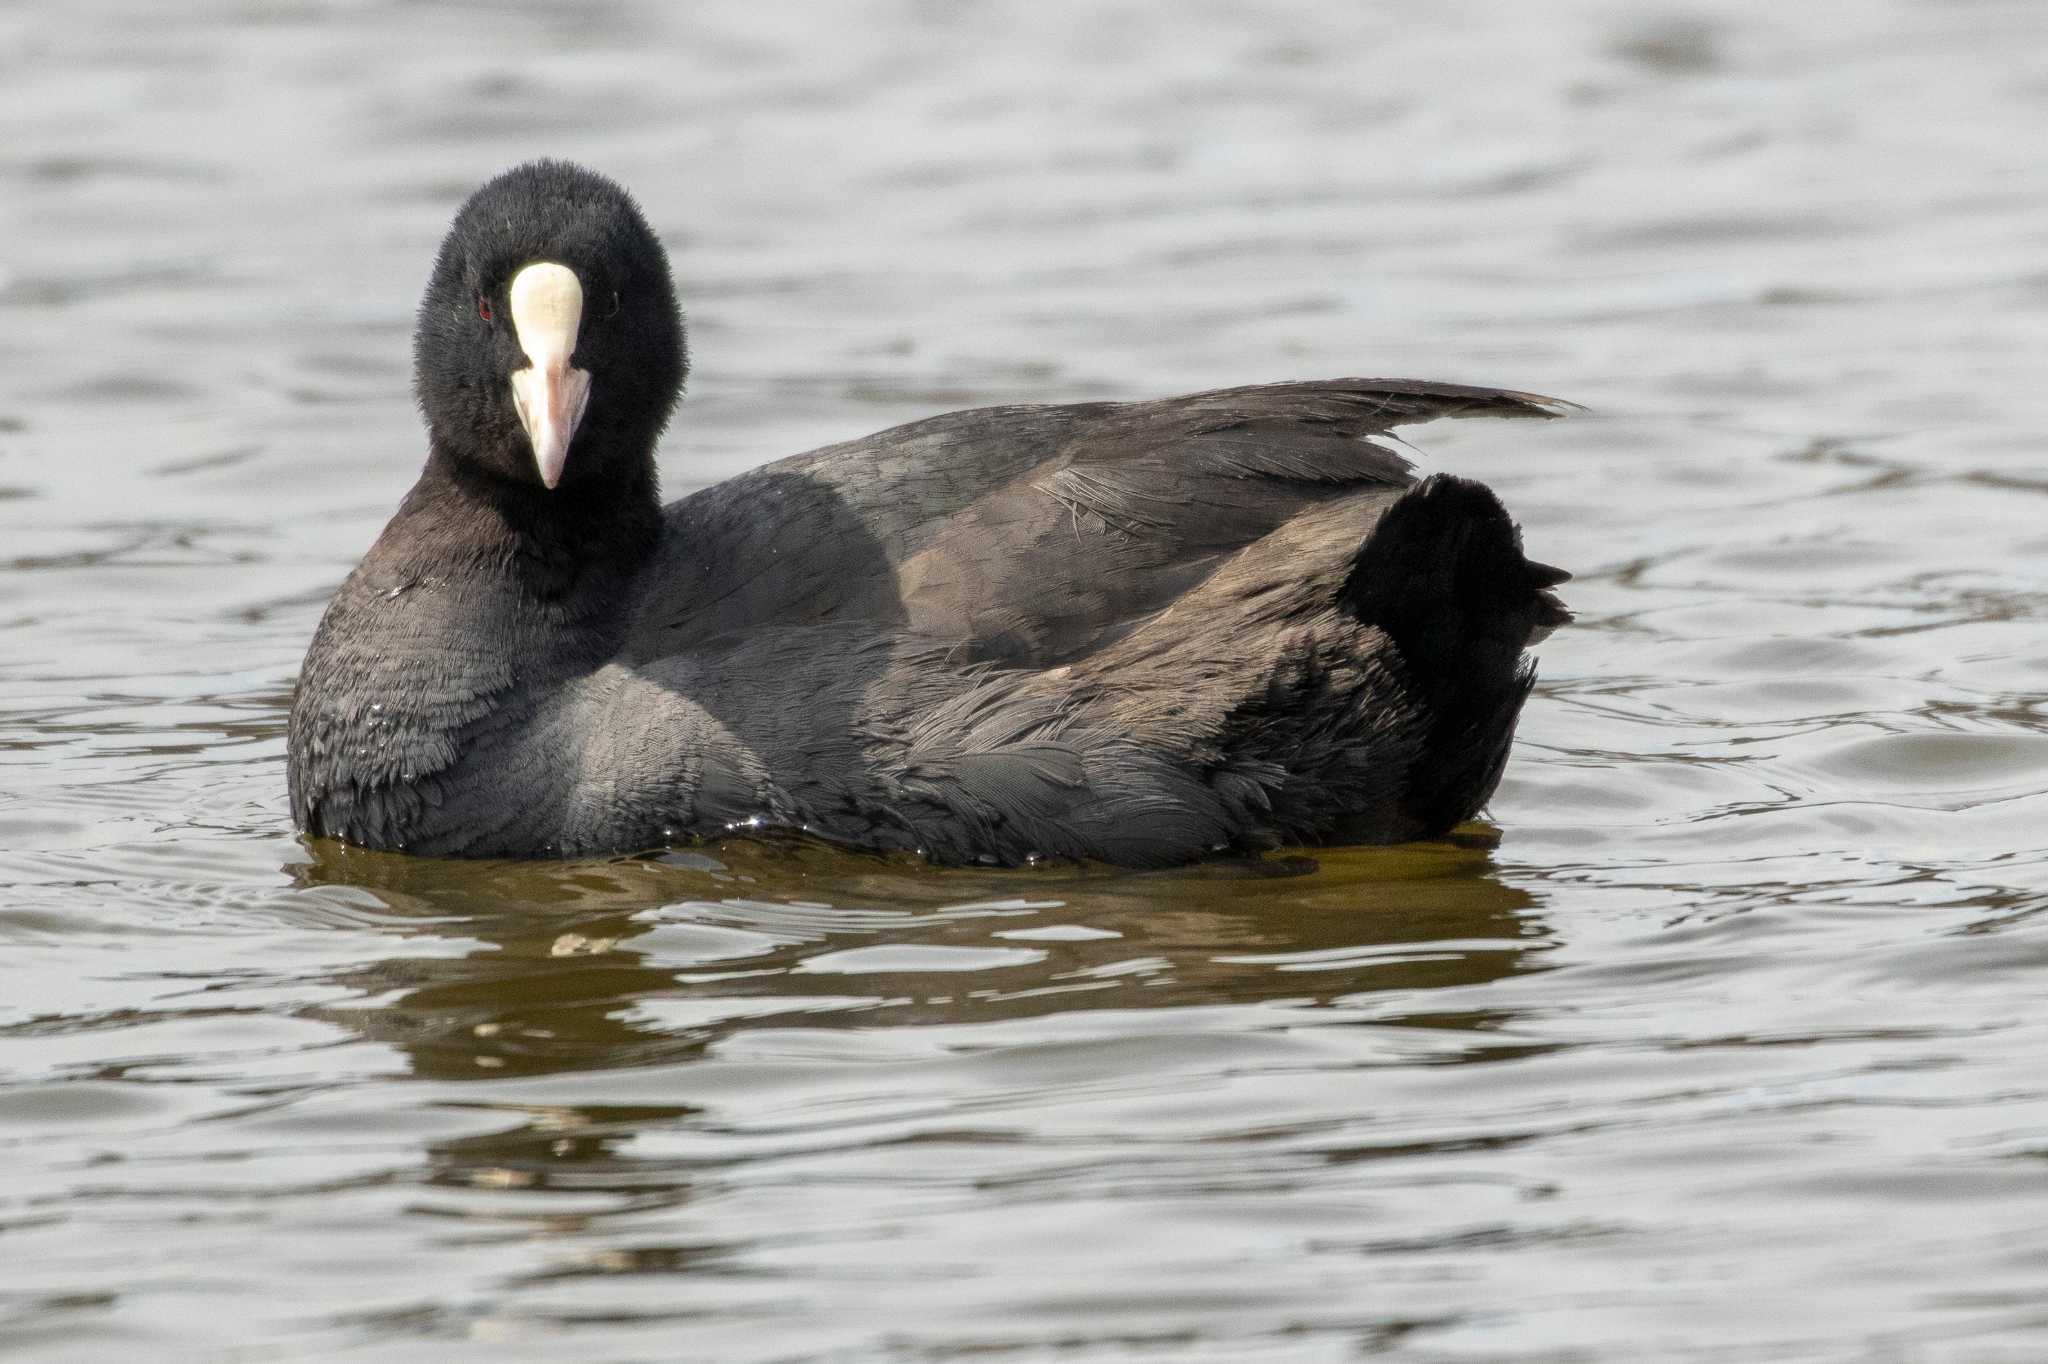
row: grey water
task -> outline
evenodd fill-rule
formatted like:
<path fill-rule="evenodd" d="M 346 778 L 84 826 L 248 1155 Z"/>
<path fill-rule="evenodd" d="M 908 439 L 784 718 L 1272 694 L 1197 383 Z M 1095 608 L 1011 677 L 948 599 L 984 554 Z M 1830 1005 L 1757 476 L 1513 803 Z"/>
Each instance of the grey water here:
<path fill-rule="evenodd" d="M 0 1358 L 392 1360 L 2037 1361 L 2048 1356 L 2048 12 L 2037 0 L 1319 3 L 854 0 L 843 5 L 116 1 L 0 7 Z M 1418 462 L 1488 480 L 1520 517 L 1532 555 L 1578 572 L 1490 816 L 1443 841 L 1138 874 L 1091 868 L 944 871 L 774 839 L 575 864 L 433 864 L 299 842 L 283 804 L 282 726 L 295 668 L 324 601 L 411 482 L 423 447 L 408 391 L 409 315 L 453 206 L 496 169 L 542 153 L 578 157 L 632 185 L 670 248 L 693 328 L 693 384 L 662 453 L 671 494 L 806 447 L 976 403 L 1140 397 L 1291 376 L 1403 375 L 1528 388 L 1588 405 L 1571 421 L 1416 428 Z"/>

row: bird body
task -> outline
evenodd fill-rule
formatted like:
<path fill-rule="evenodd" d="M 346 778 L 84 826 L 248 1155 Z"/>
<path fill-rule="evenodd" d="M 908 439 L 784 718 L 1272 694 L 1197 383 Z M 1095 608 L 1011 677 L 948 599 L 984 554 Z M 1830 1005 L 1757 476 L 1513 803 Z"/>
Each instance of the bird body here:
<path fill-rule="evenodd" d="M 426 854 L 561 855 L 644 849 L 767 823 L 948 862 L 1075 856 L 1142 865 L 1323 838 L 1384 842 L 1437 834 L 1475 813 L 1496 785 L 1531 677 L 1522 649 L 1569 617 L 1549 590 L 1566 575 L 1526 559 L 1510 518 L 1484 486 L 1442 475 L 1421 481 L 1373 435 L 1438 416 L 1553 416 L 1560 405 L 1528 394 L 1413 381 L 1345 380 L 1229 389 L 1152 402 L 1000 407 L 948 414 L 765 466 L 660 507 L 652 447 L 681 383 L 684 350 L 665 259 L 624 191 L 582 169 L 544 161 L 500 176 L 458 214 L 423 305 L 416 359 L 431 448 L 421 479 L 331 604 L 308 654 L 291 716 L 290 771 L 294 817 L 307 833 Z"/>

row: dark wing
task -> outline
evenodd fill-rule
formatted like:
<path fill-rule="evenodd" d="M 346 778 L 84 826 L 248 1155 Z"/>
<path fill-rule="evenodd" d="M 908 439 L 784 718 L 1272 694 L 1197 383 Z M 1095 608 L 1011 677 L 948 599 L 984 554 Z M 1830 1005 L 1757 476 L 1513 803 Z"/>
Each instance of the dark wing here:
<path fill-rule="evenodd" d="M 1405 424 L 1452 416 L 1554 417 L 1569 405 L 1531 394 L 1407 380 L 1348 379 L 1241 387 L 1141 403 L 998 407 L 947 414 L 771 464 L 683 499 L 667 508 L 665 538 L 629 653 L 642 659 L 666 656 L 714 637 L 763 625 L 861 619 L 961 642 L 961 656 L 1043 666 L 1085 653 L 1167 605 L 1209 573 L 1220 560 L 1319 503 L 1411 483 L 1408 462 L 1371 438 Z"/>

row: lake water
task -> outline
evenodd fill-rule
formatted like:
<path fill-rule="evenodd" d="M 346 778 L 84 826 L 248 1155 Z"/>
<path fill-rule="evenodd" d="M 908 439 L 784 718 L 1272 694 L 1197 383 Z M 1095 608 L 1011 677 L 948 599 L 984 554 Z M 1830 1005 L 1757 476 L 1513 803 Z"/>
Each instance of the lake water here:
<path fill-rule="evenodd" d="M 135 2 L 0 8 L 0 1356 L 25 1359 L 1546 1361 L 2042 1361 L 2048 1352 L 2048 12 L 2039 0 L 1489 4 L 653 3 Z M 822 442 L 975 403 L 1148 396 L 1281 377 L 1394 374 L 1534 388 L 1592 408 L 1571 422 L 1418 428 L 1420 458 L 1499 488 L 1537 556 L 1578 572 L 1491 818 L 1437 844 L 1295 855 L 1167 873 L 938 871 L 781 842 L 573 865 L 435 864 L 304 845 L 288 829 L 281 741 L 291 680 L 324 601 L 411 482 L 423 447 L 407 389 L 409 316 L 451 210 L 480 179 L 542 152 L 582 158 L 634 186 L 675 257 L 698 364 L 662 461 L 671 493 Z"/>

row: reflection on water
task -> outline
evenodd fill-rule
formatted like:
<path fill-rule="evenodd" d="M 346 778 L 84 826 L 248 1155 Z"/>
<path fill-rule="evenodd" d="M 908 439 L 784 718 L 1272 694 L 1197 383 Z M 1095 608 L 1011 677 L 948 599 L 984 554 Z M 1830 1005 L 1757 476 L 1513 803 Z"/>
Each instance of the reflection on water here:
<path fill-rule="evenodd" d="M 0 10 L 0 702 L 0 1358 L 871 1359 L 2028 1361 L 2048 1357 L 2048 1023 L 2048 571 L 2042 127 L 2048 11 L 2034 1 L 1532 6 L 868 4 L 823 11 L 611 1 L 494 8 L 221 2 Z M 671 490 L 943 407 L 1163 394 L 1258 379 L 1381 372 L 1525 386 L 1589 403 L 1572 422 L 1421 429 L 1419 458 L 1496 485 L 1546 557 L 1578 573 L 1490 821 L 1428 846 L 1309 853 L 1171 872 L 947 870 L 779 840 L 577 865 L 439 864 L 297 844 L 285 827 L 281 730 L 293 673 L 323 602 L 411 481 L 421 445 L 406 372 L 414 298 L 451 208 L 489 172 L 542 151 L 581 157 L 631 183 L 671 248 L 693 327 L 693 389 L 663 452 Z"/>
<path fill-rule="evenodd" d="M 1237 1200 L 1257 1191 L 1320 1199 L 1318 1170 L 1516 1144 L 1527 1135 L 1382 1127 L 1343 1078 L 1355 1068 L 1497 1061 L 1547 1050 L 1514 1034 L 1514 1012 L 1473 999 L 1498 980 L 1537 968 L 1550 944 L 1527 896 L 1493 874 L 1490 838 L 1161 872 L 932 870 L 905 861 L 790 842 L 567 866 L 437 864 L 318 845 L 294 878 L 314 895 L 334 886 L 352 906 L 370 889 L 386 929 L 382 954 L 327 977 L 346 997 L 305 1012 L 392 1050 L 441 1107 L 485 1124 L 428 1143 L 417 1182 L 459 1246 L 559 1244 L 505 1285 L 514 1315 L 554 1318 L 532 1290 L 617 1277 L 657 1279 L 662 1294 L 716 1296 L 715 1318 L 744 1326 L 788 1293 L 789 1263 L 827 1252 L 835 1292 L 875 1292 L 896 1263 L 911 1283 L 963 1279 L 901 1221 L 929 1202 L 1006 1217 L 1048 1201 Z M 1241 1293 L 1216 1305 L 1180 1285 L 1162 1289 L 1172 1310 L 1226 1322 L 1253 1302 Z M 1254 1158 L 1221 1167 L 1200 1152 L 1213 1140 L 1250 1144 Z M 1090 1313 L 1093 1291 L 1041 1310 L 1079 1323 Z M 371 1329 L 408 1334 L 418 1323 L 406 1315 Z M 649 1220 L 704 1229 L 647 1236 Z M 1198 1095 L 1221 1088 L 1245 1091 L 1220 1107 Z"/>
<path fill-rule="evenodd" d="M 805 844 L 730 844 L 719 851 L 569 865 L 434 863 L 322 843 L 295 873 L 299 885 L 370 889 L 399 932 L 396 954 L 333 974 L 351 1002 L 311 1013 L 399 1049 L 419 1076 L 460 1080 L 685 1061 L 769 1020 L 824 1029 L 963 1028 L 1092 1010 L 1186 1010 L 1226 1004 L 1349 1008 L 1359 992 L 1399 992 L 1400 1007 L 1372 1009 L 1375 1023 L 1483 1032 L 1507 1020 L 1494 1014 L 1433 1007 L 1432 991 L 1477 986 L 1538 965 L 1546 943 L 1527 896 L 1492 877 L 1486 847 L 1448 843 L 1146 873 L 1094 869 L 934 871 L 911 862 Z M 410 956 L 404 945 L 425 937 L 437 950 Z M 1459 1044 L 1488 1055 L 1484 1036 Z"/>

